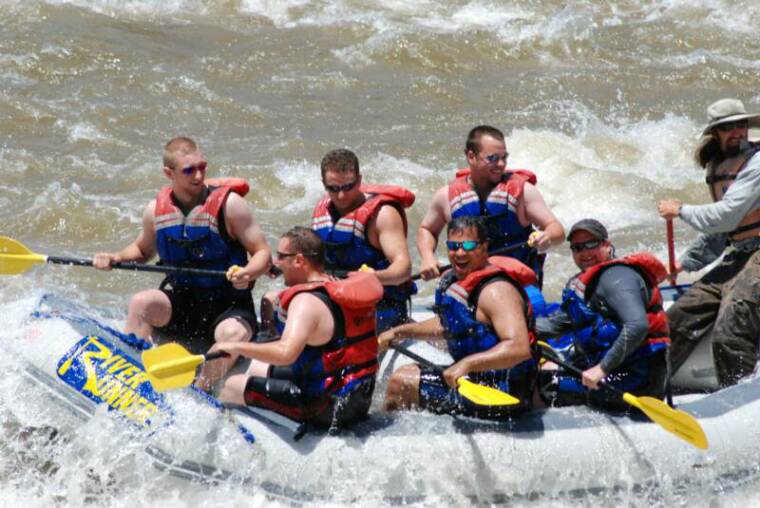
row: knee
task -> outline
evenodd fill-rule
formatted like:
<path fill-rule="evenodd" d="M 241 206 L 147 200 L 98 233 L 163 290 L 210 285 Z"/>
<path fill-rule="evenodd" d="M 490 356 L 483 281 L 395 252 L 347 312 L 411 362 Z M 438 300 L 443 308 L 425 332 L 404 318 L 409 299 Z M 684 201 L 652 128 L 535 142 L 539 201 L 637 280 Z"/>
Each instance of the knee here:
<path fill-rule="evenodd" d="M 394 371 L 389 379 L 386 394 L 387 398 L 399 399 L 403 398 L 419 385 L 419 379 L 420 373 L 419 368 L 415 365 L 405 365 Z"/>
<path fill-rule="evenodd" d="M 228 318 L 219 323 L 214 331 L 215 342 L 240 342 L 250 340 L 252 333 L 250 326 L 241 319 L 233 318 Z"/>
<path fill-rule="evenodd" d="M 156 290 L 148 290 L 136 293 L 131 299 L 129 305 L 129 313 L 142 316 L 155 315 L 161 313 L 171 313 L 171 304 L 168 298 L 163 292 Z"/>
<path fill-rule="evenodd" d="M 151 296 L 152 291 L 140 291 L 132 296 L 130 300 L 129 307 L 130 312 L 144 313 L 145 311 L 150 305 L 153 299 Z"/>

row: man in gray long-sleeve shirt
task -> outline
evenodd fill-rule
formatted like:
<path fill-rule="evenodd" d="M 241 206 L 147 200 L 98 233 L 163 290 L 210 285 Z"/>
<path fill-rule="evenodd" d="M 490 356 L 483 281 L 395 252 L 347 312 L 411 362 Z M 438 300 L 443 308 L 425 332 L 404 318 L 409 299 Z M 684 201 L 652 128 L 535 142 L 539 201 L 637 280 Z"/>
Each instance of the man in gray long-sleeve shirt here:
<path fill-rule="evenodd" d="M 686 205 L 675 199 L 667 199 L 660 202 L 657 208 L 664 219 L 680 218 L 702 233 L 675 265 L 676 270 L 696 271 L 719 258 L 730 245 L 721 262 L 691 287 L 667 312 L 673 341 L 671 357 L 674 372 L 682 365 L 700 341 L 707 339 L 712 341 L 717 377 L 721 387 L 734 384 L 741 378 L 753 372 L 757 360 L 758 342 L 760 338 L 760 154 L 760 144 L 748 141 L 748 128 L 760 126 L 760 114 L 747 114 L 742 103 L 735 99 L 722 99 L 707 107 L 709 123 L 703 132 L 704 138 L 695 155 L 698 164 L 707 170 L 707 181 L 714 203 L 702 205 Z"/>
<path fill-rule="evenodd" d="M 668 342 L 668 326 L 657 284 L 667 275 L 663 264 L 649 253 L 639 253 L 619 258 L 614 258 L 614 250 L 603 225 L 594 219 L 585 219 L 573 225 L 568 236 L 575 264 L 583 271 L 570 280 L 563 292 L 561 310 L 537 321 L 536 327 L 539 338 L 545 338 L 565 360 L 584 370 L 580 380 L 561 371 L 551 371 L 554 365 L 549 364 L 541 374 L 542 396 L 549 405 L 589 403 L 617 409 L 626 407 L 619 395 L 599 388 L 599 381 L 603 379 L 620 389 L 639 395 L 663 397 L 666 373 L 665 353 Z"/>

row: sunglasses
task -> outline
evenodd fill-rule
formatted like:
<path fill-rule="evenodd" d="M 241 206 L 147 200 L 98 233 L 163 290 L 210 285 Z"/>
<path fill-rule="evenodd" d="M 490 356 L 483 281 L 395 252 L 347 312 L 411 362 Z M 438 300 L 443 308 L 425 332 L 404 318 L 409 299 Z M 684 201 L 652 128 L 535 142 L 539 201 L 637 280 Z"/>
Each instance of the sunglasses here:
<path fill-rule="evenodd" d="M 589 250 L 598 248 L 603 242 L 600 240 L 592 240 L 587 242 L 577 243 L 573 243 L 569 246 L 572 252 L 580 252 L 585 250 Z"/>
<path fill-rule="evenodd" d="M 717 125 L 716 127 L 719 131 L 724 132 L 729 132 L 735 129 L 748 129 L 748 120 L 738 120 L 738 121 L 722 123 Z"/>
<path fill-rule="evenodd" d="M 207 168 L 207 162 L 203 162 L 196 165 L 192 165 L 182 168 L 181 171 L 184 175 L 189 176 L 193 174 L 197 171 L 205 172 Z"/>
<path fill-rule="evenodd" d="M 468 240 L 459 242 L 453 241 L 446 241 L 446 245 L 449 251 L 456 251 L 460 249 L 460 248 L 467 252 L 473 251 L 479 246 L 481 242 L 474 240 Z"/>
<path fill-rule="evenodd" d="M 278 251 L 276 251 L 276 255 L 279 262 L 280 261 L 287 258 L 295 256 L 299 253 L 296 252 L 292 253 L 286 253 Z"/>
<path fill-rule="evenodd" d="M 496 164 L 497 163 L 501 160 L 505 162 L 506 163 L 509 155 L 510 154 L 506 153 L 502 156 L 501 156 L 497 154 L 493 154 L 485 156 L 484 159 L 485 160 L 492 164 Z"/>
<path fill-rule="evenodd" d="M 341 185 L 329 185 L 323 182 L 324 187 L 327 192 L 333 193 L 346 192 L 354 188 L 358 184 L 358 180 L 345 184 Z"/>

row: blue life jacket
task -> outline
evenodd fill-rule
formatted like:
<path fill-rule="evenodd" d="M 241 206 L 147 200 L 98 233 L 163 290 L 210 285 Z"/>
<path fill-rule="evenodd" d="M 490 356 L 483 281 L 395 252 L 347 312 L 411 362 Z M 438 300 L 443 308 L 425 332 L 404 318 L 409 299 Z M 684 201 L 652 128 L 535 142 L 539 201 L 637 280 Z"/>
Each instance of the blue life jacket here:
<path fill-rule="evenodd" d="M 536 176 L 527 170 L 507 170 L 501 182 L 494 187 L 483 204 L 470 182 L 468 170 L 459 170 L 456 179 L 449 183 L 448 196 L 452 219 L 465 216 L 485 217 L 490 253 L 508 246 L 527 242 L 533 230 L 531 225 L 521 226 L 517 211 L 518 203 L 522 199 L 525 183 L 536 184 Z M 530 248 L 526 246 L 503 254 L 498 254 L 516 259 L 528 265 L 540 277 L 543 259 Z"/>
<path fill-rule="evenodd" d="M 498 280 L 506 280 L 515 286 L 523 298 L 526 318 L 531 344 L 535 342 L 531 307 L 523 286 L 535 281 L 535 275 L 527 266 L 513 259 L 494 256 L 491 260 L 500 264 L 492 264 L 469 275 L 460 281 L 456 280 L 453 270 L 445 272 L 438 285 L 435 296 L 435 308 L 445 332 L 449 351 L 454 360 L 458 361 L 470 355 L 489 350 L 501 341 L 492 326 L 476 320 L 477 301 L 481 291 L 487 285 Z M 535 361 L 531 358 L 510 369 L 501 369 L 505 375 L 522 375 L 529 369 L 535 367 Z"/>
<path fill-rule="evenodd" d="M 630 266 L 641 274 L 651 292 L 651 297 L 646 306 L 649 328 L 646 338 L 639 348 L 628 356 L 623 365 L 665 350 L 669 343 L 667 319 L 662 306 L 662 298 L 657 285 L 666 275 L 666 271 L 661 262 L 649 253 L 637 253 L 623 258 L 610 260 L 592 267 L 570 279 L 563 291 L 561 307 L 571 319 L 574 330 L 571 334 L 576 353 L 574 360 L 585 358 L 585 368 L 597 365 L 603 358 L 619 336 L 622 329 L 617 321 L 591 308 L 588 302 L 603 271 L 611 266 L 620 265 Z M 561 342 L 568 342 L 566 337 Z"/>
<path fill-rule="evenodd" d="M 383 252 L 370 244 L 367 238 L 368 223 L 373 219 L 384 205 L 394 206 L 399 212 L 403 221 L 406 235 L 407 221 L 404 209 L 412 205 L 415 199 L 414 194 L 401 187 L 386 185 L 362 185 L 361 190 L 368 196 L 364 203 L 352 211 L 333 221 L 331 201 L 327 195 L 319 201 L 312 214 L 312 228 L 324 242 L 326 267 L 333 270 L 357 270 L 364 264 L 376 270 L 383 270 L 390 265 Z M 384 299 L 405 301 L 416 293 L 416 286 L 410 281 L 397 286 L 385 286 Z"/>
<path fill-rule="evenodd" d="M 157 195 L 155 209 L 156 246 L 162 264 L 173 266 L 226 271 L 232 265 L 246 266 L 247 262 L 247 252 L 239 242 L 231 240 L 224 229 L 223 209 L 230 191 L 244 195 L 248 187 L 245 181 L 237 179 L 225 179 L 224 182 L 233 185 L 213 186 L 207 187 L 207 195 L 204 201 L 185 214 L 176 204 L 170 187 L 163 188 Z M 207 277 L 181 274 L 171 274 L 167 278 L 173 287 L 190 287 L 198 289 L 214 289 L 235 292 L 246 292 L 250 289 L 237 290 L 223 277 Z"/>

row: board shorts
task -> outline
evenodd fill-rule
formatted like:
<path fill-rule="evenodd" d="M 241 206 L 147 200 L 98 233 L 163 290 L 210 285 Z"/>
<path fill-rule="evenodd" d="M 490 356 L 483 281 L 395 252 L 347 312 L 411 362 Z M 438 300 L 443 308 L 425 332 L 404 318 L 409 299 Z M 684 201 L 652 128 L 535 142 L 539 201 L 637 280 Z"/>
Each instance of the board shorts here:
<path fill-rule="evenodd" d="M 450 388 L 443 375 L 442 370 L 420 366 L 419 401 L 420 407 L 433 413 L 440 414 L 461 415 L 490 420 L 508 420 L 531 409 L 532 405 L 532 398 L 536 377 L 535 360 L 528 360 L 510 369 L 469 374 L 470 381 L 499 389 L 512 395 L 520 400 L 519 404 L 507 406 L 485 406 L 477 405 L 461 396 L 456 389 Z"/>
<path fill-rule="evenodd" d="M 267 377 L 251 376 L 247 381 L 244 393 L 244 398 L 247 405 L 258 406 L 278 412 L 298 421 L 304 421 L 319 428 L 345 428 L 367 417 L 371 403 L 375 382 L 374 376 L 362 380 L 350 391 L 343 396 L 329 395 L 324 408 L 316 414 L 301 418 L 296 413 L 322 401 L 304 396 L 296 382 L 294 373 L 289 366 L 270 366 Z"/>
<path fill-rule="evenodd" d="M 174 288 L 167 286 L 159 288 L 170 300 L 172 309 L 170 321 L 165 326 L 156 328 L 161 337 L 179 342 L 195 354 L 205 354 L 215 342 L 214 333 L 216 326 L 224 320 L 230 318 L 236 318 L 248 324 L 255 336 L 258 327 L 252 295 L 250 291 L 242 291 L 233 293 L 229 291 L 205 291 L 192 288 Z"/>

